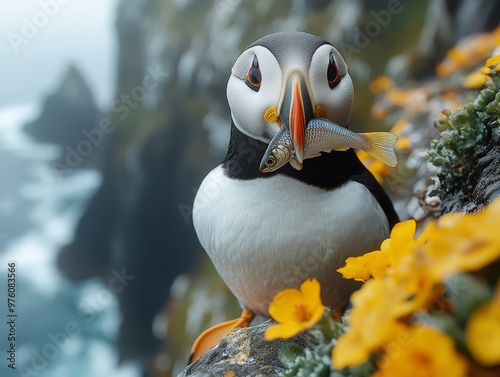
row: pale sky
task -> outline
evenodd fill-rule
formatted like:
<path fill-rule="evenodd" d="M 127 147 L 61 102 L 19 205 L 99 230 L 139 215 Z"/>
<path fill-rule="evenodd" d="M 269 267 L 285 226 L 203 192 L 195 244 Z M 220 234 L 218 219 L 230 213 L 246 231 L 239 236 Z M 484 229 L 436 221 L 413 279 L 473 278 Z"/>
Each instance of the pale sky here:
<path fill-rule="evenodd" d="M 76 65 L 90 86 L 100 107 L 104 109 L 111 103 L 116 75 L 116 38 L 114 29 L 116 0 L 25 0 L 19 1 L 1 0 L 0 5 L 0 108 L 39 101 L 44 95 L 53 91 L 59 84 L 68 64 L 72 63 Z"/>

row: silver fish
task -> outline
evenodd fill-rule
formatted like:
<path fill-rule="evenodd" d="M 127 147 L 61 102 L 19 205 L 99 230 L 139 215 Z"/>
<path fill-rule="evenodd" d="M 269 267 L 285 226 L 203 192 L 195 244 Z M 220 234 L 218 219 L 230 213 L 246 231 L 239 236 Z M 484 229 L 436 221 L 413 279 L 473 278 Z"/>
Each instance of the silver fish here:
<path fill-rule="evenodd" d="M 394 146 L 398 138 L 397 136 L 388 132 L 379 132 L 357 133 L 350 130 L 326 119 L 316 118 L 312 118 L 308 124 L 306 130 L 304 153 L 304 158 L 312 158 L 320 155 L 320 152 L 343 151 L 353 148 L 362 150 L 389 166 L 394 167 L 397 163 Z"/>
<path fill-rule="evenodd" d="M 277 170 L 288 162 L 292 156 L 292 151 L 293 153 L 291 138 L 288 130 L 286 127 L 282 127 L 271 140 L 265 152 L 260 164 L 260 171 L 264 173 L 268 173 Z"/>
<path fill-rule="evenodd" d="M 319 118 L 312 118 L 306 128 L 304 148 L 304 159 L 320 156 L 320 152 L 343 151 L 353 148 L 359 149 L 364 151 L 373 157 L 392 167 L 396 165 L 397 161 L 394 149 L 394 145 L 397 140 L 397 136 L 388 132 L 380 132 L 356 133 L 328 120 Z M 286 127 L 282 127 L 271 141 L 267 149 L 261 162 L 260 169 L 263 172 L 273 172 L 289 162 L 299 171 L 303 166 L 295 159 L 289 133 Z"/>

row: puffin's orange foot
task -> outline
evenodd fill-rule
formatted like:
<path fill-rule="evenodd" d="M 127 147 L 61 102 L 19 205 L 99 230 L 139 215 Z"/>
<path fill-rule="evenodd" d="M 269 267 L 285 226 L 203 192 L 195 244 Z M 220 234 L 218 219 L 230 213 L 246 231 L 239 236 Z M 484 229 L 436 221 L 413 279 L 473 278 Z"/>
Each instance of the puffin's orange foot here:
<path fill-rule="evenodd" d="M 244 327 L 248 327 L 250 323 L 255 316 L 253 312 L 247 309 L 244 309 L 239 318 L 216 325 L 206 330 L 198 336 L 191 349 L 191 352 L 189 360 L 189 364 L 193 362 L 202 354 L 219 343 L 222 338 L 236 328 Z"/>

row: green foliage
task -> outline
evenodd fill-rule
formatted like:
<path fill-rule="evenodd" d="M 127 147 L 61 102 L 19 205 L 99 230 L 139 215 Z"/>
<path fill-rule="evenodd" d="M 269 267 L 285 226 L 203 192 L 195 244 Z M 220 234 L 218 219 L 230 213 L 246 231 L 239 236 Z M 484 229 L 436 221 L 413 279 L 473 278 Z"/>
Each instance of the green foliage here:
<path fill-rule="evenodd" d="M 482 304 L 491 300 L 493 295 L 493 289 L 482 280 L 476 278 L 470 274 L 460 274 L 450 278 L 445 282 L 445 286 L 448 293 L 448 298 L 452 304 L 453 308 L 453 311 L 460 326 L 465 327 L 468 320 L 475 310 Z"/>
<path fill-rule="evenodd" d="M 288 369 L 280 375 L 284 377 L 303 376 L 320 377 L 335 376 L 335 371 L 332 370 L 331 365 L 331 351 L 333 347 L 333 340 L 326 344 L 319 344 L 311 350 L 309 349 L 301 350 L 299 354 L 290 352 L 290 350 L 281 349 L 280 358 L 288 368 Z"/>

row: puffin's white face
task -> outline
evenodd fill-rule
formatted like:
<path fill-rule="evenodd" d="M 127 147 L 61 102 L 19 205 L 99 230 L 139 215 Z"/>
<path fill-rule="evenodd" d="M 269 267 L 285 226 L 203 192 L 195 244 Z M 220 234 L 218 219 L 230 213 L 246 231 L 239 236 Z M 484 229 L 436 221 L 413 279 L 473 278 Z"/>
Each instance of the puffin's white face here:
<path fill-rule="evenodd" d="M 346 126 L 348 122 L 353 100 L 353 86 L 345 61 L 337 50 L 331 44 L 321 44 L 312 55 L 306 56 L 299 46 L 295 46 L 290 53 L 280 54 L 282 62 L 278 60 L 268 48 L 258 45 L 251 47 L 243 52 L 233 66 L 227 89 L 227 96 L 234 124 L 243 133 L 252 138 L 268 143 L 277 132 L 281 126 L 289 127 L 295 150 L 302 149 L 306 126 L 311 117 L 319 117 L 328 119 L 342 126 Z"/>

